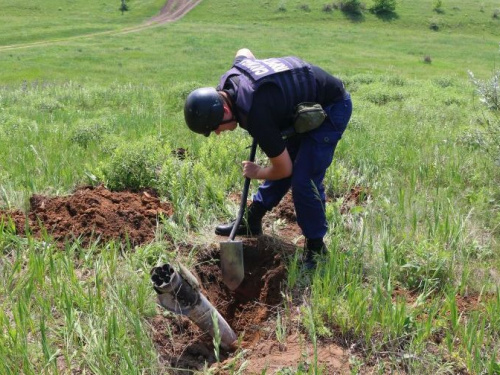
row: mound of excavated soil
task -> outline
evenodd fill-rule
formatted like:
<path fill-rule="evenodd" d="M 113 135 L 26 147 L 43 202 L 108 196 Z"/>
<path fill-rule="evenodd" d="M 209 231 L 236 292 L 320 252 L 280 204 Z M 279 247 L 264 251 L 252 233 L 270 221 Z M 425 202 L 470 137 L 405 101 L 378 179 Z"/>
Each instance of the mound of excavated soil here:
<path fill-rule="evenodd" d="M 173 214 L 172 204 L 165 202 L 161 202 L 157 195 L 153 192 L 144 191 L 139 193 L 127 192 L 112 192 L 101 186 L 97 187 L 82 187 L 75 191 L 72 195 L 59 197 L 49 197 L 41 195 L 31 196 L 29 212 L 25 215 L 19 211 L 10 212 L 0 211 L 0 219 L 9 217 L 13 220 L 17 233 L 22 235 L 28 231 L 40 239 L 45 231 L 63 248 L 65 241 L 71 241 L 77 239 L 85 246 L 96 240 L 107 241 L 116 240 L 136 245 L 144 244 L 153 240 L 158 221 L 161 216 L 168 217 Z"/>

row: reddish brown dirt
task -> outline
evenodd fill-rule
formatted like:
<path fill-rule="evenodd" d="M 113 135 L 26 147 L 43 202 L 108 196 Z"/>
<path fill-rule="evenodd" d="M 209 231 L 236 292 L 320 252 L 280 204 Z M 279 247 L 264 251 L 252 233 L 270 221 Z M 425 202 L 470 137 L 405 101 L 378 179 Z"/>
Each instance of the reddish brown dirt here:
<path fill-rule="evenodd" d="M 370 196 L 370 193 L 368 189 L 359 186 L 355 186 L 347 193 L 343 197 L 342 204 L 340 210 L 341 214 L 345 214 L 349 212 L 353 207 L 362 205 Z"/>
<path fill-rule="evenodd" d="M 465 295 L 456 294 L 455 299 L 457 310 L 459 314 L 468 314 L 474 311 L 480 310 L 484 308 L 483 302 L 491 300 L 496 295 L 488 293 L 482 294 L 475 292 L 471 294 Z M 392 295 L 392 299 L 395 303 L 397 300 L 402 301 L 411 306 L 416 304 L 420 296 L 418 291 L 409 291 L 409 290 L 396 287 L 393 291 Z M 446 296 L 440 296 L 444 306 L 446 303 Z M 449 314 L 449 310 L 445 313 Z"/>
<path fill-rule="evenodd" d="M 152 241 L 155 236 L 155 230 L 160 216 L 168 217 L 173 214 L 172 204 L 165 202 L 161 202 L 153 191 L 144 191 L 139 193 L 127 192 L 111 192 L 100 185 L 99 187 L 84 187 L 77 189 L 71 196 L 55 197 L 48 197 L 41 195 L 31 196 L 29 212 L 25 215 L 19 211 L 8 212 L 0 211 L 0 219 L 10 216 L 13 220 L 17 234 L 24 234 L 27 230 L 37 238 L 41 238 L 45 231 L 62 248 L 66 241 L 80 240 L 84 247 L 95 240 L 105 241 L 116 240 L 133 245 L 139 245 Z"/>
<path fill-rule="evenodd" d="M 298 306 L 291 306 L 287 316 L 282 306 L 282 292 L 286 276 L 286 258 L 296 251 L 296 246 L 266 235 L 255 238 L 243 238 L 245 273 L 244 281 L 236 291 L 232 292 L 223 285 L 217 246 L 205 249 L 196 266 L 194 272 L 202 285 L 204 294 L 223 316 L 240 338 L 240 345 L 235 353 L 221 352 L 222 363 L 217 365 L 212 338 L 208 334 L 204 334 L 194 323 L 169 313 L 165 316 L 158 315 L 150 321 L 153 331 L 153 338 L 162 358 L 170 368 L 171 374 L 189 374 L 194 370 L 202 370 L 205 365 L 219 367 L 219 374 L 229 374 L 222 366 L 232 364 L 236 370 L 246 359 L 248 366 L 243 374 L 261 374 L 266 368 L 269 374 L 284 368 L 297 369 L 298 365 L 307 368 L 313 364 L 314 352 L 303 329 L 297 322 Z M 320 342 L 318 346 L 319 354 L 318 366 L 324 369 L 324 374 L 347 373 L 349 368 L 347 355 L 343 349 L 332 342 Z M 276 318 L 278 310 L 288 327 L 286 337 L 279 341 L 276 332 Z"/>
<path fill-rule="evenodd" d="M 287 310 L 283 308 L 283 286 L 286 281 L 288 258 L 294 254 L 301 242 L 301 232 L 297 225 L 291 197 L 289 193 L 277 207 L 265 217 L 264 229 L 266 234 L 255 238 L 243 238 L 245 278 L 241 286 L 234 292 L 229 291 L 223 283 L 220 271 L 219 242 L 226 239 L 216 237 L 216 242 L 199 251 L 193 271 L 203 286 L 205 295 L 221 313 L 241 339 L 240 349 L 232 353 L 221 352 L 222 365 L 216 363 L 212 338 L 203 332 L 187 318 L 171 314 L 158 307 L 158 315 L 149 321 L 153 339 L 166 370 L 170 374 L 191 374 L 193 370 L 200 370 L 205 366 L 220 366 L 232 364 L 237 367 L 247 360 L 246 374 L 260 374 L 265 368 L 270 374 L 282 368 L 307 369 L 313 364 L 314 352 L 304 329 L 297 318 L 301 301 L 293 301 L 287 296 Z M 160 200 L 153 191 L 131 192 L 112 192 L 99 185 L 98 187 L 81 187 L 69 196 L 51 197 L 35 195 L 31 198 L 29 211 L 26 215 L 20 211 L 0 211 L 0 223 L 12 222 L 18 235 L 23 235 L 28 231 L 42 240 L 45 232 L 63 249 L 66 243 L 78 239 L 84 247 L 98 240 L 106 242 L 112 240 L 133 245 L 144 244 L 155 240 L 155 231 L 161 216 L 170 217 L 173 212 L 171 204 Z M 324 374 L 349 373 L 348 352 L 331 342 L 318 342 L 318 366 L 324 369 Z M 287 326 L 285 338 L 278 340 L 276 326 L 278 310 Z M 181 251 L 190 251 L 193 246 L 188 244 Z M 220 368 L 218 374 L 229 372 Z"/>

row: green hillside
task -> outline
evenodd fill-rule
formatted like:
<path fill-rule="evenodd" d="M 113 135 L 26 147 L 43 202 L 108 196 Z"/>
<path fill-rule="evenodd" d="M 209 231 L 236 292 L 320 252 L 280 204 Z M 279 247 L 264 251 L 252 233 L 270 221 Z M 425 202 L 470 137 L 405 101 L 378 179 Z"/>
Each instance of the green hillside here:
<path fill-rule="evenodd" d="M 500 128 L 499 82 L 500 3 L 496 0 L 397 0 L 394 12 L 377 15 L 370 11 L 375 0 L 362 1 L 360 14 L 340 10 L 349 1 L 289 0 L 203 0 L 181 20 L 163 24 L 147 23 L 165 5 L 162 0 L 128 0 L 129 11 L 119 12 L 121 1 L 39 0 L 25 2 L 0 0 L 0 374 L 185 374 L 183 360 L 192 355 L 201 374 L 244 374 L 269 351 L 293 351 L 286 339 L 293 331 L 301 345 L 308 345 L 294 364 L 281 367 L 277 363 L 257 373 L 278 374 L 385 373 L 418 374 L 500 374 Z M 214 224 L 231 219 L 238 208 L 234 198 L 241 192 L 241 161 L 247 158 L 250 137 L 242 129 L 216 137 L 194 136 L 184 124 L 183 108 L 185 96 L 196 87 L 215 84 L 230 65 L 237 49 L 249 47 L 257 57 L 297 55 L 342 78 L 353 99 L 354 113 L 326 176 L 328 232 L 328 252 L 318 270 L 310 276 L 301 270 L 301 236 L 283 239 L 278 234 L 291 223 L 275 218 L 267 234 L 272 246 L 286 242 L 293 252 L 280 258 L 285 280 L 276 291 L 282 300 L 261 323 L 266 325 L 257 340 L 219 358 L 214 346 L 201 347 L 184 321 L 158 309 L 148 274 L 160 262 L 181 262 L 194 267 L 211 263 L 206 258 L 221 240 L 213 236 Z M 151 188 L 173 207 L 172 218 L 161 217 L 154 230 L 154 242 L 133 247 L 130 242 L 55 243 L 50 227 L 36 235 L 7 217 L 29 211 L 34 195 L 67 196 L 78 186 L 103 184 L 111 190 Z M 169 351 L 182 334 L 190 336 L 189 345 Z M 257 153 L 258 163 L 267 163 L 263 154 Z M 329 359 L 331 367 L 320 365 Z"/>
<path fill-rule="evenodd" d="M 2 10 L 0 21 L 2 25 L 2 32 L 0 38 L 0 45 L 15 45 L 25 43 L 58 39 L 68 37 L 114 30 L 139 23 L 145 19 L 158 13 L 164 2 L 160 0 L 138 1 L 131 5 L 130 11 L 122 14 L 119 10 L 121 1 L 105 2 L 90 2 L 78 0 L 70 1 L 52 0 L 44 1 L 36 0 L 24 3 L 12 0 L 2 0 L 1 4 Z"/>
<path fill-rule="evenodd" d="M 349 16 L 337 9 L 327 12 L 323 1 L 263 1 L 245 2 L 223 1 L 204 1 L 179 22 L 156 27 L 136 33 L 115 34 L 119 30 L 140 22 L 159 12 L 161 1 L 129 2 L 131 10 L 122 16 L 117 7 L 107 3 L 89 6 L 83 1 L 67 1 L 30 2 L 31 6 L 15 7 L 11 1 L 4 5 L 0 29 L 0 67 L 2 82 L 7 83 L 35 79 L 63 81 L 69 77 L 73 80 L 91 80 L 95 82 L 158 82 L 163 84 L 187 75 L 189 79 L 214 80 L 213 71 L 222 71 L 230 61 L 236 49 L 246 46 L 263 56 L 292 53 L 304 56 L 338 73 L 391 72 L 412 77 L 426 77 L 452 74 L 464 77 L 467 68 L 486 75 L 494 68 L 498 54 L 499 19 L 493 17 L 499 5 L 493 0 L 478 3 L 463 1 L 452 5 L 444 1 L 441 14 L 433 10 L 434 1 L 398 1 L 395 14 L 388 17 L 378 17 L 366 10 L 361 16 Z M 42 41 L 49 42 L 38 47 L 22 48 L 26 44 Z M 88 37 L 93 34 L 106 31 L 114 34 Z M 81 35 L 81 39 L 63 41 L 67 37 Z M 426 56 L 431 58 L 432 64 L 423 63 Z M 430 25 L 437 25 L 439 31 L 433 31 Z"/>

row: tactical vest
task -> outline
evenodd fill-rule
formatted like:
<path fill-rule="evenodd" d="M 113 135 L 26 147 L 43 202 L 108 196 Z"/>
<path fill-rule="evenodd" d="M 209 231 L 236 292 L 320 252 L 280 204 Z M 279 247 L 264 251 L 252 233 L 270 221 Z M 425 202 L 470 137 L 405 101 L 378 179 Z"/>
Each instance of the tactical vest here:
<path fill-rule="evenodd" d="M 237 63 L 227 72 L 221 78 L 216 90 L 222 90 L 230 82 L 234 89 L 235 93 L 234 102 L 237 108 L 237 117 L 242 127 L 246 128 L 246 119 L 252 107 L 252 102 L 254 93 L 261 85 L 271 83 L 277 85 L 284 94 L 286 109 L 287 113 L 292 114 L 295 106 L 299 103 L 304 102 L 314 102 L 316 99 L 316 81 L 310 65 L 296 57 L 285 57 L 281 58 L 273 58 L 261 60 L 246 58 Z"/>

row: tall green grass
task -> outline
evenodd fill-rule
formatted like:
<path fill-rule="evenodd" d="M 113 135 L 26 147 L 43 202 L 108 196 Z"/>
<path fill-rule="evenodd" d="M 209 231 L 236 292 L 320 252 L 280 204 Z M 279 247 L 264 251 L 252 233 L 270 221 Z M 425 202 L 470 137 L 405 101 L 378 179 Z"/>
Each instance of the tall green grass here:
<path fill-rule="evenodd" d="M 2 229 L 0 240 L 2 244 L 1 276 L 2 292 L 0 299 L 1 364 L 0 371 L 4 374 L 13 374 L 21 372 L 28 374 L 51 373 L 66 373 L 80 369 L 97 373 L 134 373 L 158 371 L 157 355 L 151 341 L 144 318 L 154 316 L 155 304 L 152 297 L 149 279 L 150 260 L 158 258 L 165 249 L 150 246 L 123 258 L 120 246 L 111 243 L 101 248 L 93 245 L 83 253 L 77 244 L 67 247 L 64 252 L 47 242 L 34 241 L 31 237 L 24 241 Z"/>

